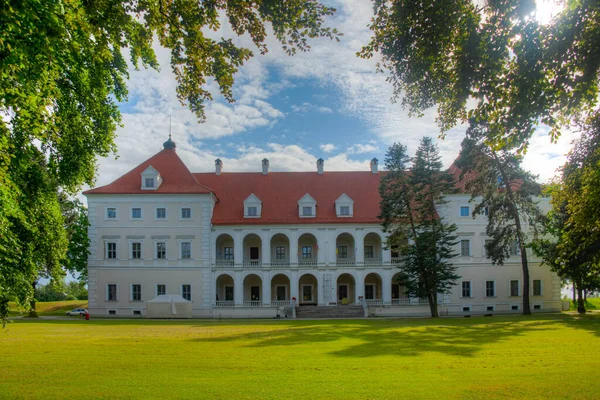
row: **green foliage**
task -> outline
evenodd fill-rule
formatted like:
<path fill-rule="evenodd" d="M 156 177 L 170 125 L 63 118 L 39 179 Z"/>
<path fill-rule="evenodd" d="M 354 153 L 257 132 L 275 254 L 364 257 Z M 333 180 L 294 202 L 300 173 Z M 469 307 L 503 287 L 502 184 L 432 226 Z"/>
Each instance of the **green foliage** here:
<path fill-rule="evenodd" d="M 36 301 L 45 302 L 53 302 L 67 300 L 87 300 L 88 296 L 88 292 L 84 282 L 78 282 L 72 281 L 66 284 L 64 280 L 56 282 L 50 282 L 44 285 L 36 285 L 35 294 Z"/>
<path fill-rule="evenodd" d="M 472 125 L 467 132 L 467 137 L 463 140 L 461 154 L 455 165 L 462 169 L 461 180 L 465 180 L 465 191 L 471 194 L 470 202 L 476 202 L 473 212 L 473 217 L 487 212 L 486 234 L 490 239 L 485 245 L 486 252 L 494 264 L 502 265 L 510 255 L 510 249 L 516 244 L 519 249 L 523 272 L 523 313 L 530 314 L 529 299 L 529 277 L 527 249 L 537 234 L 544 217 L 535 198 L 541 195 L 541 186 L 535 182 L 535 176 L 521 168 L 522 155 L 504 149 L 495 149 L 487 143 L 487 125 Z M 534 238 L 530 237 L 529 231 L 533 231 Z"/>
<path fill-rule="evenodd" d="M 470 0 L 421 0 L 373 0 L 375 15 L 370 26 L 373 33 L 372 39 L 357 55 L 368 59 L 380 52 L 382 59 L 379 69 L 389 71 L 396 98 L 402 96 L 402 104 L 409 109 L 411 115 L 421 115 L 428 107 L 437 106 L 438 114 L 437 121 L 443 133 L 459 123 L 487 121 L 489 141 L 495 147 L 525 147 L 536 126 L 542 123 L 551 127 L 551 138 L 556 139 L 560 134 L 560 127 L 568 124 L 572 118 L 590 112 L 598 102 L 598 75 L 600 67 L 600 3 L 596 0 L 567 0 L 563 11 L 559 13 L 546 25 L 541 25 L 535 17 L 535 2 L 531 0 L 517 0 L 477 2 Z"/>
<path fill-rule="evenodd" d="M 84 184 L 94 185 L 97 157 L 107 156 L 115 151 L 115 132 L 122 120 L 116 103 L 127 100 L 128 65 L 159 68 L 152 45 L 154 39 L 171 51 L 171 67 L 178 82 L 177 95 L 197 116 L 201 122 L 204 118 L 204 105 L 213 95 L 205 89 L 209 79 L 214 79 L 226 100 L 233 101 L 232 88 L 235 73 L 252 55 L 251 50 L 236 46 L 230 38 L 212 39 L 206 32 L 220 28 L 221 21 L 226 20 L 236 35 L 249 35 L 261 53 L 266 53 L 267 25 L 289 54 L 310 49 L 306 39 L 321 37 L 338 39 L 340 33 L 325 26 L 325 19 L 336 11 L 314 0 L 262 1 L 247 2 L 146 0 L 67 1 L 59 0 L 0 0 L 0 319 L 5 317 L 9 298 L 28 305 L 33 296 L 33 284 L 40 275 L 58 279 L 63 275 L 61 265 L 64 260 L 68 269 L 83 272 L 83 216 L 74 232 L 67 232 L 56 194 L 60 189 L 73 196 Z M 76 247 L 68 246 L 67 238 L 75 238 Z"/>
<path fill-rule="evenodd" d="M 448 261 L 455 256 L 454 249 L 457 243 L 456 225 L 447 223 L 438 217 L 436 207 L 445 203 L 443 195 L 454 192 L 453 177 L 442 170 L 442 164 L 438 149 L 429 137 L 423 137 L 411 167 L 408 171 L 409 158 L 406 152 L 406 147 L 397 143 L 390 147 L 385 160 L 387 172 L 383 178 L 379 189 L 381 197 L 381 216 L 383 220 L 383 229 L 388 235 L 387 246 L 397 249 L 404 258 L 399 267 L 402 272 L 402 283 L 406 288 L 408 295 L 428 299 L 432 315 L 437 318 L 437 294 L 449 292 L 459 277 L 456 273 L 456 268 Z"/>
<path fill-rule="evenodd" d="M 562 278 L 574 282 L 578 295 L 578 310 L 582 313 L 586 312 L 583 297 L 583 290 L 600 290 L 600 192 L 598 188 L 600 184 L 600 112 L 596 114 L 580 125 L 582 136 L 575 144 L 568 156 L 567 162 L 562 168 L 560 179 L 548 188 L 553 208 L 545 223 L 545 235 L 535 242 L 535 250 L 543 259 L 544 263 L 548 265 Z"/>

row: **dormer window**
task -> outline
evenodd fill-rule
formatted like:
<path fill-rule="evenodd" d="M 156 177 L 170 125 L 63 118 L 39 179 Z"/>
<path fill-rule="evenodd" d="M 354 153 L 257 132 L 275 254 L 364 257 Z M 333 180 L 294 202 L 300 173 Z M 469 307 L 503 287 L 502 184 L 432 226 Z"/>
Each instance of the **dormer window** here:
<path fill-rule="evenodd" d="M 335 202 L 336 213 L 337 217 L 353 217 L 353 205 L 354 203 L 352 199 L 344 193 L 338 198 Z"/>
<path fill-rule="evenodd" d="M 298 201 L 299 217 L 304 218 L 312 218 L 316 217 L 316 200 L 311 196 L 307 193 Z"/>
<path fill-rule="evenodd" d="M 244 201 L 244 218 L 260 218 L 262 209 L 262 202 L 258 197 L 253 194 L 249 195 Z"/>
<path fill-rule="evenodd" d="M 162 182 L 162 178 L 156 169 L 155 170 L 152 166 L 148 166 L 141 175 L 142 180 L 141 181 L 141 190 L 157 190 Z"/>

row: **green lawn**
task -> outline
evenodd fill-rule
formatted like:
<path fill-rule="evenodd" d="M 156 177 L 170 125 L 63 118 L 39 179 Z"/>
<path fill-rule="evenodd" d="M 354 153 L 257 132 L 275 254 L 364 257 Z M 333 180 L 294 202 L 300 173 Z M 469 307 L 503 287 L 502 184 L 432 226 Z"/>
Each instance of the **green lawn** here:
<path fill-rule="evenodd" d="M 44 302 L 36 302 L 36 312 L 41 316 L 65 316 L 67 311 L 69 311 L 75 308 L 87 308 L 88 304 L 88 300 L 74 300 L 70 301 Z M 22 315 L 27 315 L 29 310 L 20 309 L 15 302 L 11 302 L 9 305 L 9 315 L 13 316 Z"/>
<path fill-rule="evenodd" d="M 600 298 L 588 298 L 585 305 L 587 311 L 588 310 L 595 310 L 600 309 Z M 571 310 L 577 310 L 577 302 L 573 302 L 571 299 Z"/>
<path fill-rule="evenodd" d="M 334 321 L 227 321 L 77 320 L 67 321 L 19 319 L 0 332 L 1 363 L 0 368 L 0 397 L 53 399 L 116 398 L 214 398 L 222 399 L 309 398 L 379 399 L 384 398 L 470 399 L 517 398 L 537 399 L 558 398 L 597 399 L 600 395 L 600 316 L 554 315 L 466 318 L 385 320 L 381 319 Z"/>

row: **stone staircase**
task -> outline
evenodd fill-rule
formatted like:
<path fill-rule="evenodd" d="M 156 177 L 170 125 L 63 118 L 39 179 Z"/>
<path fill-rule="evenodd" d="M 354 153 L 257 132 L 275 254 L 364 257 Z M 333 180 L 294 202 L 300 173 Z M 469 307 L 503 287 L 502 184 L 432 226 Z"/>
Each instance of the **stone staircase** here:
<path fill-rule="evenodd" d="M 364 317 L 364 312 L 361 305 L 339 305 L 335 306 L 301 306 L 296 308 L 296 318 L 314 318 L 316 319 L 321 318 L 325 319 L 334 318 L 360 318 Z"/>

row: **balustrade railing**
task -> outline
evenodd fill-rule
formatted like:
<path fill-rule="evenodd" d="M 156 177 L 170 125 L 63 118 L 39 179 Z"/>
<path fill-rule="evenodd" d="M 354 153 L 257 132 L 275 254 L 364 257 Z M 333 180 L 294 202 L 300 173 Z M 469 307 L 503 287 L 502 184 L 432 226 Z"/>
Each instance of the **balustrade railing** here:
<path fill-rule="evenodd" d="M 271 307 L 277 307 L 275 308 L 282 307 L 286 307 L 286 308 L 291 306 L 291 301 L 289 300 L 272 300 L 271 303 Z"/>
<path fill-rule="evenodd" d="M 216 266 L 233 266 L 234 264 L 234 260 L 217 259 L 216 262 Z"/>
<path fill-rule="evenodd" d="M 262 264 L 262 262 L 258 260 L 254 260 L 246 259 L 243 262 L 243 266 L 261 266 Z"/>
<path fill-rule="evenodd" d="M 216 302 L 215 306 L 221 308 L 233 308 L 234 306 L 234 301 L 216 301 Z"/>
<path fill-rule="evenodd" d="M 380 258 L 365 258 L 364 263 L 364 265 L 381 265 L 382 263 L 382 259 Z"/>
<path fill-rule="evenodd" d="M 391 263 L 393 264 L 397 264 L 401 262 L 401 257 L 392 257 L 391 259 Z"/>
<path fill-rule="evenodd" d="M 244 307 L 249 308 L 253 308 L 262 307 L 262 302 L 260 301 L 244 301 L 243 304 Z"/>
<path fill-rule="evenodd" d="M 288 260 L 279 260 L 275 259 L 277 260 L 271 260 L 271 261 L 270 265 L 274 267 L 283 267 L 290 266 L 290 261 Z"/>
<path fill-rule="evenodd" d="M 366 303 L 368 306 L 372 306 L 383 305 L 383 300 L 381 299 L 366 299 Z"/>
<path fill-rule="evenodd" d="M 410 300 L 412 299 L 408 298 L 395 298 L 397 299 L 392 299 L 391 302 L 392 305 L 409 305 L 411 304 Z"/>
<path fill-rule="evenodd" d="M 317 260 L 315 259 L 301 259 L 298 261 L 298 265 L 303 266 L 316 266 L 317 264 Z"/>
<path fill-rule="evenodd" d="M 336 263 L 337 266 L 354 266 L 356 263 L 354 258 L 337 258 Z"/>

